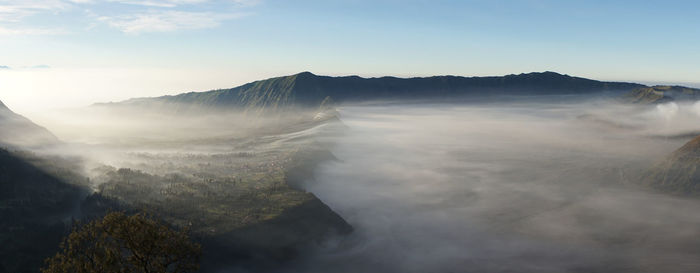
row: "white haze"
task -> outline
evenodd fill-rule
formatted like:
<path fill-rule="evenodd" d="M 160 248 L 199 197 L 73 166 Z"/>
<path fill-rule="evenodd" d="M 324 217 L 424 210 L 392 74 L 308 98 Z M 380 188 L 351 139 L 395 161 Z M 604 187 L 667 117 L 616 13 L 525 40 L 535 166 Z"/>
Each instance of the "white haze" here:
<path fill-rule="evenodd" d="M 73 170 L 90 178 L 95 190 L 99 184 L 97 178 L 104 173 L 103 167 L 129 168 L 157 175 L 179 174 L 191 177 L 206 165 L 208 170 L 222 176 L 238 176 L 242 165 L 280 164 L 276 160 L 308 144 L 319 127 L 313 127 L 315 112 L 291 110 L 284 115 L 262 115 L 233 111 L 196 111 L 185 113 L 177 113 L 160 109 L 144 109 L 140 107 L 92 107 L 46 112 L 35 120 L 56 135 L 65 144 L 33 150 L 40 154 L 57 155 L 71 159 L 80 158 L 82 169 Z M 237 153 L 257 154 L 255 157 L 238 158 Z M 234 156 L 235 165 L 229 158 L 223 160 L 220 156 Z"/>
<path fill-rule="evenodd" d="M 291 267 L 287 272 L 700 272 L 700 200 L 651 192 L 636 184 L 636 179 L 643 171 L 688 140 L 683 134 L 700 130 L 698 104 L 671 104 L 643 107 L 594 102 L 577 103 L 520 102 L 504 104 L 438 105 L 384 105 L 346 106 L 341 109 L 341 119 L 348 128 L 340 137 L 326 139 L 335 145 L 332 151 L 339 160 L 323 164 L 317 171 L 315 182 L 308 182 L 308 188 L 355 227 L 355 234 L 314 249 Z"/>
<path fill-rule="evenodd" d="M 595 101 L 578 102 L 576 97 L 544 97 L 512 100 L 508 103 L 430 104 L 410 104 L 394 103 L 346 106 L 339 109 L 343 126 L 315 126 L 297 124 L 313 115 L 289 114 L 284 118 L 251 118 L 239 113 L 219 113 L 185 116 L 160 115 L 149 112 L 114 113 L 97 110 L 55 113 L 44 117 L 39 121 L 65 141 L 75 143 L 59 153 L 71 152 L 86 158 L 86 172 L 102 164 L 141 169 L 160 175 L 191 169 L 200 162 L 189 162 L 189 154 L 213 154 L 251 151 L 261 155 L 293 150 L 316 140 L 329 145 L 338 160 L 321 164 L 306 187 L 356 228 L 354 233 L 344 238 L 334 238 L 323 246 L 310 249 L 281 270 L 290 272 L 700 272 L 700 201 L 650 191 L 636 184 L 637 178 L 654 163 L 682 145 L 700 130 L 700 107 L 698 103 L 634 106 Z M 221 168 L 231 168 L 224 162 L 218 162 Z M 235 175 L 234 169 L 222 173 Z"/>

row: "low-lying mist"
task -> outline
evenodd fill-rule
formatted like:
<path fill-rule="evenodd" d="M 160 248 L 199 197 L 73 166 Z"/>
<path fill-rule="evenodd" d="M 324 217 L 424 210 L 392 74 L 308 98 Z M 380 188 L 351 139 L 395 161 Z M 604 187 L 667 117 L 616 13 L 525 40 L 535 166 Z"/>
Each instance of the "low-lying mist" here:
<path fill-rule="evenodd" d="M 347 127 L 342 134 L 324 140 L 334 144 L 332 152 L 339 160 L 324 163 L 317 169 L 315 181 L 307 184 L 308 188 L 356 228 L 352 235 L 311 250 L 291 267 L 289 272 L 700 272 L 700 200 L 652 192 L 636 183 L 639 176 L 655 162 L 682 145 L 700 128 L 698 105 L 673 103 L 654 106 L 634 106 L 594 101 L 576 102 L 575 98 L 557 103 L 534 99 L 527 102 L 467 104 L 459 105 L 437 104 L 423 105 L 398 103 L 340 107 L 341 120 Z"/>
<path fill-rule="evenodd" d="M 193 216 L 260 189 L 277 189 L 283 181 L 284 166 L 295 160 L 293 154 L 308 147 L 328 146 L 337 160 L 323 162 L 304 186 L 354 227 L 352 235 L 332 239 L 317 247 L 310 248 L 280 270 L 287 272 L 698 272 L 700 268 L 700 200 L 654 192 L 639 184 L 638 179 L 650 166 L 700 133 L 700 103 L 670 103 L 653 106 L 626 105 L 605 101 L 580 100 L 572 96 L 522 98 L 459 104 L 400 102 L 347 105 L 338 108 L 341 124 L 315 119 L 317 111 L 295 111 L 266 117 L 227 111 L 176 115 L 139 108 L 116 111 L 97 107 L 34 117 L 67 144 L 42 153 L 78 157 L 95 190 L 132 204 L 177 200 L 182 195 L 191 200 L 173 201 L 172 213 L 196 207 Z M 252 206 L 270 205 L 247 203 L 203 217 L 200 231 L 229 228 L 247 217 L 235 213 Z M 175 182 L 196 190 L 171 195 L 169 186 Z M 144 185 L 121 188 L 123 177 Z M 116 171 L 126 167 L 135 171 Z"/>
<path fill-rule="evenodd" d="M 310 120 L 316 112 L 305 110 L 290 110 L 283 113 L 270 114 L 264 115 L 253 112 L 218 109 L 202 109 L 195 107 L 190 107 L 181 112 L 177 111 L 177 107 L 166 108 L 149 105 L 123 106 L 98 105 L 89 107 L 52 111 L 36 114 L 35 119 L 38 123 L 42 124 L 64 141 L 71 143 L 115 145 L 147 146 L 159 143 L 190 142 L 197 140 L 217 141 L 223 139 L 229 139 L 276 132 L 281 129 L 286 130 L 294 130 L 294 128 L 283 128 L 301 122 Z"/>
<path fill-rule="evenodd" d="M 316 111 L 290 110 L 282 114 L 262 115 L 240 111 L 215 110 L 180 113 L 138 106 L 126 107 L 92 106 L 92 107 L 53 111 L 39 114 L 34 117 L 38 123 L 44 125 L 65 144 L 37 150 L 38 153 L 81 157 L 85 162 L 85 175 L 90 177 L 96 175 L 90 171 L 104 164 L 118 168 L 130 168 L 148 171 L 149 173 L 162 175 L 176 173 L 191 176 L 193 171 L 190 165 L 207 164 L 218 164 L 215 171 L 236 175 L 232 168 L 227 170 L 224 162 L 216 162 L 223 156 L 240 158 L 241 164 L 245 164 L 244 160 L 253 161 L 252 154 L 288 153 L 309 142 L 314 131 L 315 124 L 321 122 L 314 118 Z"/>

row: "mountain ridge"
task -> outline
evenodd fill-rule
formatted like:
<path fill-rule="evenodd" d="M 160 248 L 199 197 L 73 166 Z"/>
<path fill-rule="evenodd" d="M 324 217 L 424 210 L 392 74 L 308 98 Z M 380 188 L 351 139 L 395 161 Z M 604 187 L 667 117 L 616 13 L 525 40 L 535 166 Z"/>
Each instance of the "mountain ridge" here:
<path fill-rule="evenodd" d="M 36 124 L 27 118 L 12 111 L 0 100 L 0 144 L 19 146 L 38 146 L 55 144 L 61 142 L 58 138 L 45 128 Z"/>
<path fill-rule="evenodd" d="M 401 78 L 388 76 L 367 78 L 356 76 L 320 76 L 307 71 L 292 75 L 271 78 L 252 82 L 228 89 L 219 89 L 201 92 L 190 92 L 173 95 L 145 98 L 135 98 L 119 102 L 96 104 L 101 105 L 150 105 L 154 103 L 180 110 L 186 110 L 192 106 L 211 107 L 231 107 L 248 110 L 255 109 L 260 111 L 281 109 L 293 107 L 318 107 L 329 99 L 337 103 L 386 99 L 447 99 L 464 97 L 499 95 L 572 94 L 584 94 L 598 92 L 626 92 L 647 86 L 638 83 L 618 82 L 606 82 L 571 76 L 550 71 L 515 74 L 502 76 L 472 77 L 454 76 L 450 75 L 440 76 Z"/>

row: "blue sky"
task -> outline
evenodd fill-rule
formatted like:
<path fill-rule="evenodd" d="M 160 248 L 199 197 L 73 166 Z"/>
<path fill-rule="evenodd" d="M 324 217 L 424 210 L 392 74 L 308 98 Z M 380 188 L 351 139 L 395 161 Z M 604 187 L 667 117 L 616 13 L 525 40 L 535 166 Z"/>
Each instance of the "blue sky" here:
<path fill-rule="evenodd" d="M 382 0 L 367 1 L 351 0 L 343 1 L 206 0 L 0 0 L 0 67 L 9 66 L 0 70 L 0 100 L 23 109 L 78 106 L 95 102 L 230 87 L 261 78 L 311 71 L 318 74 L 377 76 L 381 75 L 422 76 L 443 74 L 462 75 L 496 75 L 547 70 L 605 80 L 682 83 L 697 86 L 700 78 L 700 4 L 694 1 L 559 1 L 537 0 L 509 1 L 487 0 L 464 1 Z"/>

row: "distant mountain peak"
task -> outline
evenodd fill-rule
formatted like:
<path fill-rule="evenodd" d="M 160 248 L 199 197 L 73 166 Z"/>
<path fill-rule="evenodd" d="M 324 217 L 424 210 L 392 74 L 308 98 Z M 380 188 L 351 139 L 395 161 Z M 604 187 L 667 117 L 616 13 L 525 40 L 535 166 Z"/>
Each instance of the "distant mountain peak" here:
<path fill-rule="evenodd" d="M 515 75 L 514 76 L 536 77 L 543 78 L 572 78 L 585 79 L 583 78 L 577 77 L 573 77 L 567 74 L 565 74 L 553 71 L 544 71 L 542 72 L 533 72 L 523 73 Z"/>
<path fill-rule="evenodd" d="M 568 75 L 560 73 L 553 71 L 545 71 L 543 72 L 534 72 L 532 73 L 548 74 L 553 75 L 568 76 Z"/>
<path fill-rule="evenodd" d="M 298 76 L 316 76 L 318 75 L 311 73 L 313 72 L 306 71 L 302 71 L 304 72 L 301 72 L 295 75 Z"/>

